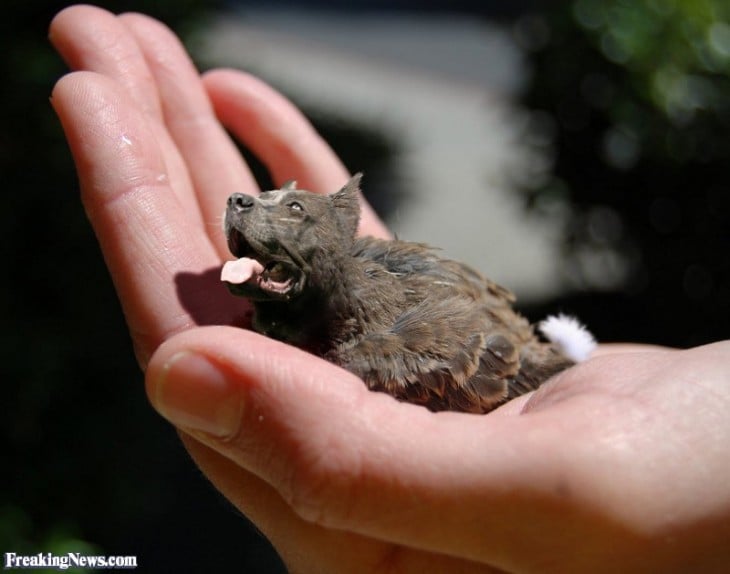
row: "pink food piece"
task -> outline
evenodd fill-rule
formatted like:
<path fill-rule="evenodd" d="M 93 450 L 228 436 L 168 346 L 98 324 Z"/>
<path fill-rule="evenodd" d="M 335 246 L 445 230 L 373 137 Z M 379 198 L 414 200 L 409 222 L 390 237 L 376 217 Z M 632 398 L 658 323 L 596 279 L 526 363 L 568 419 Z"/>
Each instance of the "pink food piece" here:
<path fill-rule="evenodd" d="M 257 260 L 244 257 L 234 261 L 227 261 L 224 265 L 221 271 L 221 280 L 233 284 L 242 284 L 249 280 L 253 275 L 257 275 L 263 272 L 264 268 Z"/>

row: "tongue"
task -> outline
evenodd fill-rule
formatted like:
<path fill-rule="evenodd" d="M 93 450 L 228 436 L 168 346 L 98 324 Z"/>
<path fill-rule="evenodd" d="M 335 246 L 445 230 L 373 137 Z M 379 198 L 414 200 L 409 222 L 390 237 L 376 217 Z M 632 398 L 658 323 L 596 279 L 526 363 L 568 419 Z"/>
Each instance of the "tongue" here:
<path fill-rule="evenodd" d="M 249 280 L 254 274 L 258 275 L 264 270 L 263 266 L 256 260 L 244 257 L 234 261 L 227 261 L 224 265 L 221 271 L 221 280 L 233 284 L 242 284 Z"/>

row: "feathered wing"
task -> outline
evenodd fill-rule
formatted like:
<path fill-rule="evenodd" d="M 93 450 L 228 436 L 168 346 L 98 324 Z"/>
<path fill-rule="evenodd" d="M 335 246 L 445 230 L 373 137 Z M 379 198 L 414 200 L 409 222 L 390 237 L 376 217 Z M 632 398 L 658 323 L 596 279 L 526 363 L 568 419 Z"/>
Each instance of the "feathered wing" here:
<path fill-rule="evenodd" d="M 555 369 L 549 365 L 535 365 L 524 357 L 524 350 L 541 351 L 529 323 L 514 312 L 511 306 L 514 298 L 511 292 L 488 280 L 466 265 L 438 257 L 435 252 L 421 245 L 404 242 L 386 242 L 364 237 L 356 242 L 355 255 L 383 266 L 390 273 L 398 276 L 405 291 L 411 294 L 411 303 L 392 323 L 339 346 L 330 358 L 360 376 L 372 389 L 384 391 L 401 399 L 424 405 L 433 410 L 457 410 L 471 412 L 487 412 L 509 397 L 531 390 L 542 382 L 540 369 L 552 373 Z M 545 358 L 550 362 L 550 350 Z"/>

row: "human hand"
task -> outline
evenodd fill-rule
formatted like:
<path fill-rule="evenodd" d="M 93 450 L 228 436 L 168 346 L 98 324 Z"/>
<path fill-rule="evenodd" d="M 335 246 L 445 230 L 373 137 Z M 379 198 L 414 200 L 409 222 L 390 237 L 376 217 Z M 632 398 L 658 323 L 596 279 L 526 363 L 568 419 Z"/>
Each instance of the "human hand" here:
<path fill-rule="evenodd" d="M 149 398 L 163 415 L 209 448 L 189 442 L 193 456 L 220 490 L 259 525 L 295 572 L 480 572 L 495 569 L 517 572 L 724 572 L 730 556 L 730 500 L 728 442 L 730 438 L 730 342 L 684 351 L 633 348 L 603 349 L 600 355 L 561 374 L 532 395 L 524 395 L 485 416 L 430 412 L 366 390 L 360 381 L 345 372 L 300 353 L 262 339 L 247 331 L 205 328 L 188 332 L 162 345 L 147 371 Z"/>
<path fill-rule="evenodd" d="M 565 372 L 533 394 L 518 398 L 486 416 L 430 412 L 369 391 L 351 374 L 301 351 L 242 329 L 220 326 L 197 327 L 195 323 L 234 324 L 241 302 L 229 296 L 208 269 L 218 269 L 227 252 L 216 220 L 231 191 L 253 192 L 254 182 L 211 110 L 268 165 L 277 183 L 293 177 L 310 190 L 332 191 L 347 179 L 345 170 L 292 106 L 257 80 L 236 72 L 218 71 L 200 79 L 169 30 L 139 15 L 116 17 L 95 8 L 73 7 L 58 15 L 50 30 L 54 44 L 76 72 L 60 80 L 52 97 L 77 163 L 83 198 L 121 299 L 153 405 L 178 428 L 193 458 L 215 485 L 268 536 L 292 571 L 347 572 L 607 571 L 713 571 L 727 565 L 730 530 L 730 491 L 724 479 L 730 469 L 726 446 L 730 437 L 730 342 L 687 351 L 651 350 L 605 354 Z M 211 281 L 182 302 L 175 277 L 192 272 Z M 369 211 L 362 224 L 368 233 L 386 233 Z"/>

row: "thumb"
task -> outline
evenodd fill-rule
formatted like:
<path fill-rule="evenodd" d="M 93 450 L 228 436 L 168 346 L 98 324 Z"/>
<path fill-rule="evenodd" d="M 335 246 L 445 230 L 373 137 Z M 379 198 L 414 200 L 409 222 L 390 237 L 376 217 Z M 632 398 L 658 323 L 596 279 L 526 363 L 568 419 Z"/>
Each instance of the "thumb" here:
<path fill-rule="evenodd" d="M 246 445 L 235 442 L 258 433 L 263 429 L 276 435 L 272 440 L 280 441 L 307 434 L 325 418 L 329 427 L 345 417 L 337 414 L 358 412 L 357 403 L 370 394 L 359 379 L 344 370 L 301 350 L 240 328 L 213 326 L 188 330 L 167 340 L 154 354 L 146 372 L 146 386 L 149 399 L 155 409 L 172 424 L 189 434 L 217 443 L 236 443 L 239 450 Z"/>
<path fill-rule="evenodd" d="M 387 424 L 373 424 L 374 417 L 397 421 L 391 410 L 402 408 L 427 412 L 417 407 L 399 404 L 389 396 L 368 391 L 362 381 L 348 372 L 306 352 L 243 329 L 213 325 L 189 330 L 171 338 L 161 345 L 151 359 L 146 374 L 147 394 L 154 408 L 176 427 L 272 485 L 297 512 L 306 516 L 309 500 L 320 497 L 319 486 L 336 475 L 341 483 L 351 479 L 383 430 L 387 437 Z"/>

